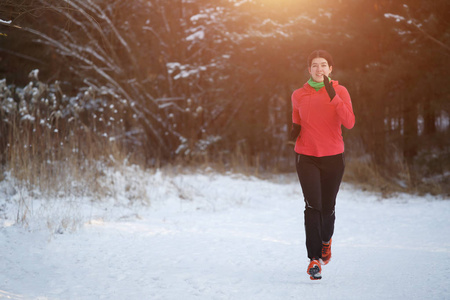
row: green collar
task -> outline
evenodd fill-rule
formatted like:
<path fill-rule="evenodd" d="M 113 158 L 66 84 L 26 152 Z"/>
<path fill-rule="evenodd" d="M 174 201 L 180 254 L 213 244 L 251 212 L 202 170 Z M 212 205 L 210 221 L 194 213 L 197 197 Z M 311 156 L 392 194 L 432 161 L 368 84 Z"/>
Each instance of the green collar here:
<path fill-rule="evenodd" d="M 311 78 L 310 78 L 307 83 L 317 91 L 319 91 L 323 86 L 324 88 L 324 84 L 323 80 L 322 82 L 316 82 Z M 330 81 L 331 83 L 331 78 L 329 77 L 328 77 Z"/>

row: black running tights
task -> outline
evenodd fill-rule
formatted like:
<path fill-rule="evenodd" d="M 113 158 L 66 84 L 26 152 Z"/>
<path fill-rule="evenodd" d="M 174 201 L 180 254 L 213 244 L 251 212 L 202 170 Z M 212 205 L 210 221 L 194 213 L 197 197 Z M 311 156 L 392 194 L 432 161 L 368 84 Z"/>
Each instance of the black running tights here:
<path fill-rule="evenodd" d="M 334 231 L 336 198 L 344 172 L 344 158 L 343 154 L 322 157 L 318 157 L 296 154 L 296 166 L 297 172 L 302 189 L 305 202 L 305 209 L 304 213 L 307 251 L 309 259 L 317 259 L 321 258 L 322 242 L 328 242 L 331 238 Z"/>

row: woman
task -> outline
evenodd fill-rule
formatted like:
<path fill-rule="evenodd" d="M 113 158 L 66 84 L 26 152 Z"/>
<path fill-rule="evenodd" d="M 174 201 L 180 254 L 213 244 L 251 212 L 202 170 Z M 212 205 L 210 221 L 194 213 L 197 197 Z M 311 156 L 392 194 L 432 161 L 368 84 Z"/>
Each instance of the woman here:
<path fill-rule="evenodd" d="M 335 202 L 344 171 L 344 144 L 342 135 L 341 124 L 350 129 L 355 125 L 355 118 L 350 97 L 347 89 L 329 77 L 333 69 L 333 61 L 331 55 L 323 50 L 315 50 L 308 58 L 308 70 L 311 77 L 303 87 L 294 91 L 292 95 L 292 124 L 291 139 L 295 140 L 296 164 L 297 173 L 302 189 L 305 202 L 304 216 L 305 220 L 306 244 L 308 255 L 310 261 L 307 272 L 312 280 L 321 279 L 321 264 L 325 265 L 330 261 L 332 236 L 334 231 L 335 213 Z"/>

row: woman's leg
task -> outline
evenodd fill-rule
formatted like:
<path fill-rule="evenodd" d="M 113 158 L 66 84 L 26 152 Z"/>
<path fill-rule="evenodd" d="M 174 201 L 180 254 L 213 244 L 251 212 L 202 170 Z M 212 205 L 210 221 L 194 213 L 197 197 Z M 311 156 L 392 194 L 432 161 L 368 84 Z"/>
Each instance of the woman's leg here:
<path fill-rule="evenodd" d="M 322 212 L 321 236 L 324 242 L 328 242 L 331 238 L 334 232 L 335 216 L 335 209 L 336 199 L 342 179 L 344 172 L 344 159 L 343 154 L 325 157 L 321 157 L 321 178 Z"/>
<path fill-rule="evenodd" d="M 321 256 L 322 245 L 321 228 L 321 212 L 322 208 L 321 197 L 321 182 L 320 171 L 317 165 L 316 158 L 311 157 L 309 156 L 296 154 L 296 167 L 298 176 L 303 192 L 305 203 L 305 209 L 304 214 L 307 252 L 310 259 L 319 259 Z"/>

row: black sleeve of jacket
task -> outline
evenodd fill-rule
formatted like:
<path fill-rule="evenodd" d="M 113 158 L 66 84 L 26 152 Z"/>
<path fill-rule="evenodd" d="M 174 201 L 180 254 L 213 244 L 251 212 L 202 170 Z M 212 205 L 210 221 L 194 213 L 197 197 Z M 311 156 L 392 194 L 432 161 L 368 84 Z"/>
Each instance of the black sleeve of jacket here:
<path fill-rule="evenodd" d="M 289 140 L 295 142 L 297 138 L 300 133 L 301 129 L 301 125 L 293 123 L 292 126 L 290 134 L 290 136 Z"/>

